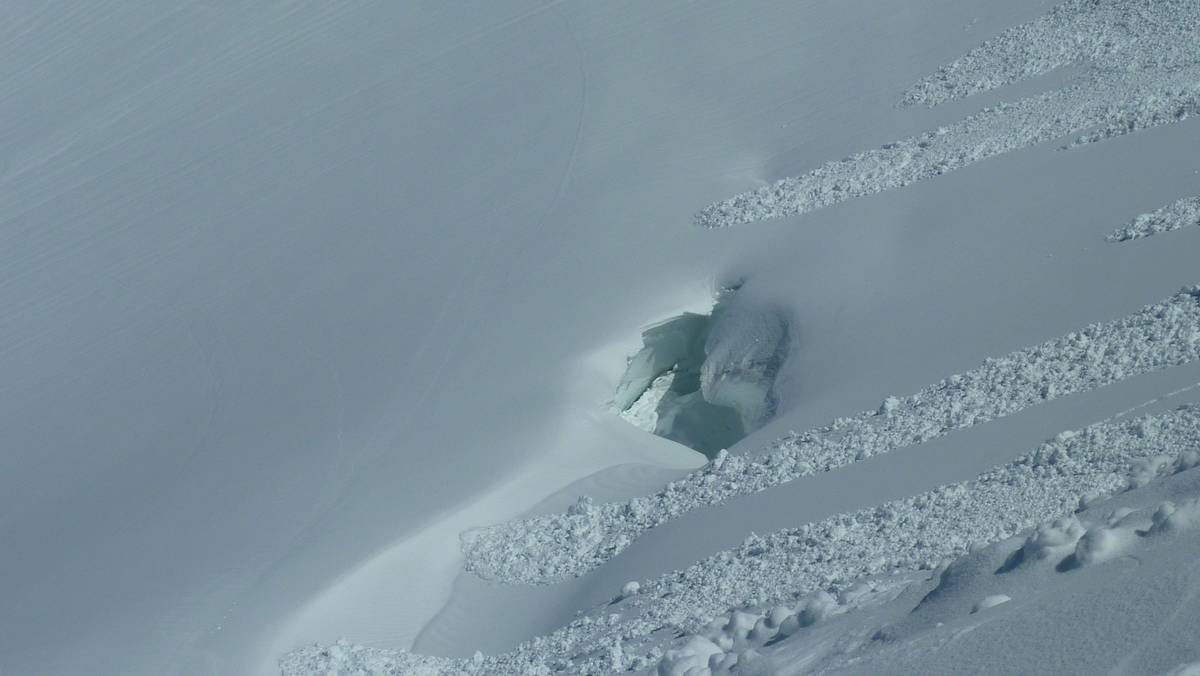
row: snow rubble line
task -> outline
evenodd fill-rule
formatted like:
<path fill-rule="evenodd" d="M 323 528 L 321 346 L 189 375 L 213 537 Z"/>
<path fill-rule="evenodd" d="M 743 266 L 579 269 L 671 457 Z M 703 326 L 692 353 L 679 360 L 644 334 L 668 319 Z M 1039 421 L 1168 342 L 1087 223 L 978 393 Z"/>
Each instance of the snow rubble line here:
<path fill-rule="evenodd" d="M 708 206 L 694 217 L 703 227 L 723 227 L 811 212 L 849 199 L 905 186 L 1000 154 L 1089 130 L 1070 145 L 1085 144 L 1184 119 L 1200 111 L 1200 54 L 1196 36 L 1200 34 L 1200 5 L 1190 0 L 1162 0 L 1150 4 L 1139 0 L 1071 0 L 1052 9 L 1047 15 L 1004 32 L 914 85 L 902 97 L 902 103 L 933 105 L 1006 85 L 1071 64 L 1087 64 L 1086 71 L 1058 90 L 985 109 L 954 124 L 826 164 L 802 176 L 788 178 Z"/>
<path fill-rule="evenodd" d="M 840 611 L 836 605 L 867 591 L 862 581 L 873 576 L 934 569 L 980 546 L 1002 541 L 1110 495 L 1143 485 L 1155 478 L 1192 469 L 1200 463 L 1200 405 L 1191 404 L 1169 412 L 1128 420 L 1095 424 L 1078 432 L 1065 432 L 1019 458 L 970 480 L 764 536 L 751 534 L 741 546 L 718 553 L 688 567 L 635 585 L 629 583 L 611 603 L 598 606 L 555 632 L 523 643 L 509 653 L 465 659 L 436 658 L 342 643 L 326 647 L 313 645 L 293 652 L 282 660 L 283 673 L 488 674 L 608 673 L 666 666 L 665 674 L 701 654 L 719 669 L 734 667 L 741 653 Z M 1164 530 L 1196 516 L 1187 504 L 1154 517 Z M 1029 537 L 1029 550 L 1062 543 L 1039 530 Z"/>
<path fill-rule="evenodd" d="M 1093 326 L 995 360 L 988 359 L 977 369 L 951 377 L 905 398 L 888 397 L 878 410 L 836 420 L 824 427 L 778 439 L 765 454 L 752 458 L 720 454 L 704 468 L 671 483 L 656 493 L 623 502 L 594 504 L 586 496 L 565 513 L 548 514 L 468 531 L 461 536 L 467 570 L 484 579 L 512 584 L 549 584 L 583 575 L 621 552 L 644 532 L 688 511 L 856 462 L 875 455 L 925 442 L 953 431 L 996 419 L 1062 396 L 1093 389 L 1141 374 L 1200 359 L 1200 289 L 1198 285 L 1122 319 Z"/>
<path fill-rule="evenodd" d="M 1181 199 L 1149 213 L 1139 215 L 1126 226 L 1111 233 L 1106 239 L 1111 242 L 1120 242 L 1138 239 L 1191 226 L 1200 226 L 1200 195 Z"/>
<path fill-rule="evenodd" d="M 1186 599 L 1189 585 L 1163 570 L 1191 565 L 1197 540 L 1195 530 L 1200 524 L 1199 472 L 1170 478 L 1142 491 L 1097 501 L 1083 500 L 1074 513 L 1048 520 L 1023 536 L 976 547 L 941 568 L 935 577 L 915 572 L 869 578 L 850 586 L 836 596 L 823 591 L 809 595 L 796 606 L 777 606 L 766 613 L 736 610 L 709 623 L 704 632 L 677 640 L 658 665 L 658 676 L 689 676 L 698 665 L 703 676 L 725 676 L 731 673 L 862 673 L 914 671 L 915 645 L 935 646 L 980 626 L 972 623 L 942 630 L 943 623 L 967 613 L 978 614 L 1018 598 L 1027 604 L 1057 585 L 1044 577 L 1049 570 L 1069 576 L 1059 584 L 1080 584 L 1071 571 L 1120 559 L 1136 564 L 1109 569 L 1107 575 L 1143 571 L 1121 580 L 1092 577 L 1083 589 L 1075 587 L 1074 595 L 1137 590 L 1125 605 L 1170 586 Z M 1156 456 L 1135 461 L 1130 486 L 1142 486 L 1151 479 L 1180 474 L 1200 464 L 1200 451 L 1192 450 L 1175 457 Z M 1011 672 L 1051 671 L 1100 672 L 1113 662 L 1092 652 L 1074 655 L 1070 666 L 1049 667 L 1044 645 L 1021 666 L 1002 661 Z M 836 615 L 887 606 L 896 599 L 902 612 L 880 625 L 875 619 L 814 631 L 801 629 Z M 1162 561 L 1162 545 L 1190 531 L 1189 540 L 1174 542 L 1175 556 Z M 1081 619 L 1099 610 L 1084 603 L 1074 609 Z M 961 651 L 952 651 L 946 656 L 961 670 Z M 901 657 L 908 667 L 895 667 L 894 658 Z M 944 674 L 946 665 L 925 670 Z M 1049 645 L 1048 650 L 1057 654 L 1062 645 Z M 774 647 L 794 637 L 794 642 Z"/>
<path fill-rule="evenodd" d="M 774 673 L 760 652 L 829 617 L 889 602 L 923 576 L 895 570 L 891 576 L 875 576 L 846 585 L 842 582 L 773 607 L 734 609 L 710 621 L 701 632 L 676 640 L 657 665 L 658 676 L 689 676 L 690 668 L 708 669 L 707 676 L 725 676 L 732 673 L 742 673 L 762 661 L 762 668 L 750 673 Z M 1091 510 L 1110 491 L 1104 490 L 1083 495 L 1073 513 L 1048 519 L 1037 526 L 994 574 L 1004 574 L 1040 561 L 1053 566 L 1060 573 L 1113 560 L 1129 553 L 1143 540 L 1186 531 L 1200 523 L 1200 498 L 1156 501 L 1140 509 L 1121 507 L 1096 520 L 1104 512 Z M 1180 473 L 1200 465 L 1200 451 L 1192 450 L 1174 456 L 1153 456 L 1134 459 L 1125 486 L 1130 489 L 1146 485 L 1150 480 Z M 959 584 L 966 557 L 960 555 L 941 567 L 937 586 L 927 592 L 921 605 Z M 971 606 L 970 614 L 979 613 L 1012 600 L 1007 594 L 988 594 Z M 1008 537 L 988 542 L 971 543 L 970 549 L 975 552 L 1002 545 Z M 1044 457 L 1054 463 L 1061 448 Z M 853 663 L 853 653 L 845 654 L 843 663 Z M 1195 444 L 1195 435 L 1187 436 Z"/>

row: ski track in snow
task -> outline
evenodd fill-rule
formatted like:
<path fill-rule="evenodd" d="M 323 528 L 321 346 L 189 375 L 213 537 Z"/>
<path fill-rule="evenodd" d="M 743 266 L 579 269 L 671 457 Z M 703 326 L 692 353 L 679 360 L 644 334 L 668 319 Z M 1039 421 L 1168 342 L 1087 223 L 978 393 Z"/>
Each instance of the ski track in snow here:
<path fill-rule="evenodd" d="M 836 420 L 822 428 L 781 438 L 760 458 L 720 455 L 702 469 L 668 485 L 658 493 L 624 502 L 595 505 L 585 496 L 565 514 L 549 514 L 468 531 L 462 537 L 466 569 L 483 578 L 511 584 L 550 584 L 585 574 L 624 550 L 642 533 L 688 511 L 860 461 L 868 457 L 925 442 L 953 431 L 1003 417 L 1055 398 L 1100 387 L 1134 376 L 1200 359 L 1200 285 L 1117 321 L 1092 325 L 1080 331 L 984 363 L 980 368 L 949 378 L 905 398 L 888 397 L 878 410 Z"/>
<path fill-rule="evenodd" d="M 1122 242 L 1149 237 L 1161 233 L 1176 230 L 1191 226 L 1200 226 L 1200 195 L 1182 199 L 1149 213 L 1139 215 L 1126 226 L 1111 233 L 1106 239 L 1111 242 Z"/>
<path fill-rule="evenodd" d="M 1062 89 L 985 109 L 954 124 L 826 164 L 802 176 L 792 177 L 708 206 L 696 215 L 697 224 L 707 227 L 723 227 L 811 212 L 849 199 L 900 187 L 958 169 L 980 160 L 1055 139 L 1080 134 L 1068 148 L 1186 119 L 1200 110 L 1200 5 L 1190 0 L 1162 0 L 1152 3 L 1129 0 L 1071 0 L 1052 9 L 1047 15 L 1004 32 L 911 87 L 903 96 L 902 104 L 934 105 L 1007 85 L 1069 65 L 1084 64 L 1087 69 Z"/>
<path fill-rule="evenodd" d="M 507 654 L 469 659 L 437 658 L 341 643 L 300 649 L 283 658 L 284 674 L 335 673 L 409 674 L 499 674 L 598 673 L 651 668 L 678 655 L 662 651 L 662 643 L 721 628 L 745 649 L 747 640 L 760 644 L 820 618 L 834 596 L 846 597 L 863 577 L 934 569 L 980 546 L 1002 541 L 1099 499 L 1200 465 L 1200 405 L 1191 404 L 1166 413 L 1093 425 L 1078 432 L 1065 432 L 1017 459 L 968 481 L 947 485 L 917 495 L 763 536 L 753 534 L 738 548 L 726 550 L 686 568 L 623 589 L 612 604 L 600 605 L 554 633 L 525 642 Z M 1036 546 L 1040 531 L 1029 539 Z M 1161 519 L 1168 528 L 1170 513 Z"/>

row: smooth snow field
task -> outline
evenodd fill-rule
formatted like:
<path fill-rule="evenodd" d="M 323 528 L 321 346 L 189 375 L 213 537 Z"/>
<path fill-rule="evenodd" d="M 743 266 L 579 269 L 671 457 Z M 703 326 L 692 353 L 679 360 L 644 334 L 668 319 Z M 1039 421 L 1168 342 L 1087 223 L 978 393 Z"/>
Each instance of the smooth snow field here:
<path fill-rule="evenodd" d="M 1200 674 L 1200 125 L 1200 0 L 855 0 L 434 2 L 270 0 L 16 0 L 0 10 L 0 674 L 661 674 Z"/>

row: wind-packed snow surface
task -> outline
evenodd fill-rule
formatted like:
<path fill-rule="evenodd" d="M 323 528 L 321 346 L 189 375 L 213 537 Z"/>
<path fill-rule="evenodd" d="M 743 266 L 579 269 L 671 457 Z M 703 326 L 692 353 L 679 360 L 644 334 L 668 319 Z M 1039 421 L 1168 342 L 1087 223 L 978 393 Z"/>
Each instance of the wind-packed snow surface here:
<path fill-rule="evenodd" d="M 1187 673 L 1196 669 L 1197 425 L 1200 230 L 1195 225 L 1199 4 L 1193 1 L 877 0 L 443 3 L 64 0 L 6 5 L 0 27 L 0 422 L 6 432 L 0 458 L 0 674 L 228 674 L 847 673 Z M 674 353 L 639 352 L 671 317 L 707 317 Z M 713 297 L 736 285 L 737 293 L 713 313 Z"/>

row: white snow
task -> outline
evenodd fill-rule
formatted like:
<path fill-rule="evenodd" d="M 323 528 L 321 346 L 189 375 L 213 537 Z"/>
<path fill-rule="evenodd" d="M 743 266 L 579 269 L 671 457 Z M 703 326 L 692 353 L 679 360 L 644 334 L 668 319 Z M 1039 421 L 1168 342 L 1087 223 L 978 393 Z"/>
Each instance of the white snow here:
<path fill-rule="evenodd" d="M 1126 226 L 1111 233 L 1107 238 L 1110 241 L 1118 242 L 1138 239 L 1191 226 L 1200 226 L 1200 197 L 1191 197 L 1178 200 L 1153 212 L 1139 215 Z"/>
<path fill-rule="evenodd" d="M 971 612 L 974 614 L 1013 600 L 1009 596 L 1001 594 L 993 594 L 985 597 L 975 604 Z"/>
<path fill-rule="evenodd" d="M 988 41 L 907 90 L 904 103 L 934 105 L 986 91 L 1072 64 L 1086 64 L 1084 71 L 1061 88 L 1040 95 L 988 107 L 958 122 L 823 166 L 811 172 L 709 206 L 697 215 L 697 223 L 707 227 L 729 226 L 820 209 L 851 198 L 900 187 L 955 170 L 1002 153 L 1088 131 L 1073 142 L 1074 146 L 1108 139 L 1155 126 L 1182 121 L 1200 112 L 1200 55 L 1195 48 L 1195 36 L 1200 27 L 1200 7 L 1190 0 L 1164 0 L 1153 3 L 1111 0 L 1069 0 L 1037 20 L 1017 26 Z"/>
<path fill-rule="evenodd" d="M 0 497 L 0 674 L 254 674 L 845 673 L 1186 673 L 1198 663 L 1200 499 L 1200 302 L 1197 277 L 1200 231 L 1195 226 L 1200 7 L 1194 0 L 908 0 L 574 2 L 521 0 L 475 3 L 64 0 L 7 4 L 0 29 Z M 681 349 L 640 353 L 661 320 L 701 316 L 704 331 L 683 331 Z M 699 228 L 769 219 L 750 228 Z"/>
<path fill-rule="evenodd" d="M 654 433 L 658 427 L 660 406 L 669 392 L 676 375 L 675 370 L 670 370 L 655 378 L 629 407 L 619 412 L 620 416 L 634 426 L 647 432 Z"/>
<path fill-rule="evenodd" d="M 1098 387 L 1164 367 L 1186 363 L 1200 357 L 1200 341 L 1193 340 L 1195 326 L 1200 326 L 1200 287 L 1193 287 L 1128 317 L 1106 324 L 1095 324 L 1061 338 L 984 363 L 980 368 L 959 374 L 902 399 L 888 398 L 879 409 L 835 421 L 819 429 L 777 440 L 767 454 L 755 460 L 736 456 L 669 484 L 660 492 L 626 502 L 599 505 L 584 514 L 546 515 L 466 532 L 462 537 L 467 570 L 488 579 L 529 584 L 547 584 L 583 574 L 621 552 L 643 532 L 690 510 L 716 503 L 915 444 L 1014 413 L 1047 400 Z"/>
<path fill-rule="evenodd" d="M 488 657 L 477 672 L 461 661 L 392 654 L 397 664 L 434 669 L 439 673 L 518 673 L 535 667 L 586 672 L 602 668 L 590 655 L 599 646 L 619 637 L 625 657 L 638 665 L 658 662 L 656 633 L 666 628 L 695 634 L 724 609 L 742 603 L 769 607 L 808 594 L 844 590 L 860 579 L 886 574 L 932 570 L 979 547 L 1004 541 L 1043 522 L 1069 515 L 1082 496 L 1110 496 L 1125 490 L 1136 462 L 1173 449 L 1177 455 L 1200 446 L 1200 406 L 1187 406 L 1164 414 L 1102 424 L 1060 436 L 1009 464 L 964 483 L 944 486 L 923 494 L 764 536 L 751 535 L 741 547 L 720 553 L 680 571 L 642 582 L 637 601 L 600 606 L 551 634 L 523 643 L 510 653 Z M 1070 551 L 1062 566 L 1063 570 L 1096 565 L 1121 555 L 1137 535 L 1133 524 L 1109 517 L 1105 522 L 1080 529 L 1070 520 L 1037 530 L 1019 552 Z M 336 664 L 317 647 L 292 654 L 285 670 L 295 674 Z M 799 626 L 811 625 L 830 612 L 827 597 L 804 603 L 796 612 Z M 747 638 L 760 617 L 738 612 L 725 627 L 734 644 Z M 758 632 L 763 643 L 778 632 Z M 1016 558 L 1003 566 L 1011 570 L 1022 562 Z"/>

